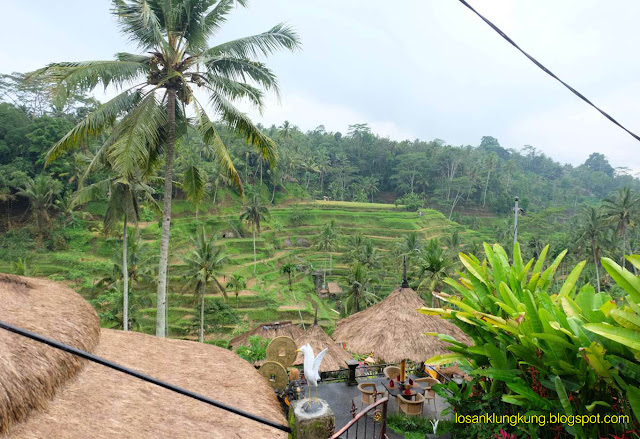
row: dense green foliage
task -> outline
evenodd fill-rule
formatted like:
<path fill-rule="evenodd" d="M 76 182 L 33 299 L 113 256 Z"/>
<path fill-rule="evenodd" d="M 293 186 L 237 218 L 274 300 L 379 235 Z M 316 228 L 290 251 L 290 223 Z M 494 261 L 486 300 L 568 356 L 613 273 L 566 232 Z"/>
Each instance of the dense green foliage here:
<path fill-rule="evenodd" d="M 468 347 L 446 335 L 437 336 L 452 343 L 451 353 L 435 357 L 427 361 L 434 363 L 447 363 L 459 361 L 469 367 L 469 373 L 476 379 L 460 391 L 467 393 L 457 400 L 455 395 L 438 388 L 440 395 L 449 398 L 454 410 L 460 410 L 460 404 L 465 404 L 464 414 L 499 413 L 511 414 L 519 412 L 535 415 L 562 413 L 568 415 L 629 415 L 629 423 L 560 425 L 560 430 L 535 424 L 513 426 L 509 430 L 535 437 L 557 437 L 559 430 L 581 438 L 604 437 L 614 433 L 619 436 L 636 428 L 640 419 L 640 294 L 640 279 L 608 258 L 603 259 L 603 265 L 616 283 L 627 293 L 617 304 L 608 293 L 597 293 L 589 283 L 580 287 L 579 279 L 586 262 L 580 262 L 560 284 L 552 281 L 567 251 L 564 251 L 545 267 L 548 245 L 537 258 L 524 263 L 517 243 L 514 248 L 512 264 L 500 245 L 485 245 L 485 260 L 481 261 L 474 256 L 461 254 L 460 259 L 465 269 L 458 279 L 449 278 L 445 281 L 456 294 L 437 294 L 448 306 L 441 308 L 422 308 L 421 312 L 449 319 L 472 338 L 474 346 Z M 640 267 L 640 257 L 632 256 L 629 260 Z M 468 406 L 474 400 L 479 404 L 475 409 Z"/>

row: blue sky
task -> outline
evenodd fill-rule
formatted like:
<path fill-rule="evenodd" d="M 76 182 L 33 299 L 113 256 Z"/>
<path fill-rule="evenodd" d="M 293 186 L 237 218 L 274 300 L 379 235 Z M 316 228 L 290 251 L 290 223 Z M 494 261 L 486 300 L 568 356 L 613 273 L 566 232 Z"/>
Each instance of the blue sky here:
<path fill-rule="evenodd" d="M 282 100 L 270 96 L 264 115 L 252 114 L 255 120 L 267 125 L 288 120 L 305 131 L 323 123 L 328 130 L 344 132 L 349 124 L 368 122 L 377 133 L 399 140 L 441 138 L 454 145 L 467 144 L 477 145 L 483 135 L 495 136 L 506 147 L 519 149 L 529 144 L 560 161 L 579 165 L 595 150 L 604 153 L 615 166 L 626 166 L 640 171 L 639 143 L 616 127 L 530 63 L 456 0 L 405 0 L 396 2 L 369 0 L 254 0 L 248 9 L 235 10 L 215 40 L 223 40 L 264 31 L 282 20 L 295 27 L 303 40 L 303 51 L 275 55 L 267 61 L 281 79 Z M 640 37 L 634 18 L 640 15 L 640 3 L 629 0 L 535 0 L 470 0 L 471 4 L 510 35 L 522 47 L 636 133 L 640 132 L 640 58 L 635 56 Z M 119 32 L 114 18 L 109 14 L 110 2 L 105 0 L 16 1 L 0 0 L 4 17 L 5 44 L 0 52 L 0 72 L 29 71 L 51 62 L 111 58 L 117 51 L 135 51 Z"/>

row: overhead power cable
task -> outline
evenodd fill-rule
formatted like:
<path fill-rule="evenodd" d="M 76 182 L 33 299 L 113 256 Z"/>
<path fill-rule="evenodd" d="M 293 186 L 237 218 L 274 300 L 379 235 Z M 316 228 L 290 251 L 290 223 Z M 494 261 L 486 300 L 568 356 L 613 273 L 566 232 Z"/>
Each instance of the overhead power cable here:
<path fill-rule="evenodd" d="M 562 80 L 538 61 L 522 49 L 508 36 L 489 20 L 477 11 L 465 0 L 458 0 L 479 17 L 501 36 L 543 71 L 558 81 L 581 99 L 599 112 L 610 121 L 625 131 L 637 140 L 640 141 L 640 137 L 625 127 L 603 110 L 598 107 L 582 94 Z"/>
<path fill-rule="evenodd" d="M 47 345 L 52 347 L 118 371 L 174 392 L 213 406 L 259 423 L 290 433 L 291 431 L 290 427 L 272 421 L 225 404 L 214 400 L 207 397 L 136 371 L 126 367 L 76 348 L 2 321 L 0 321 L 0 328 Z"/>

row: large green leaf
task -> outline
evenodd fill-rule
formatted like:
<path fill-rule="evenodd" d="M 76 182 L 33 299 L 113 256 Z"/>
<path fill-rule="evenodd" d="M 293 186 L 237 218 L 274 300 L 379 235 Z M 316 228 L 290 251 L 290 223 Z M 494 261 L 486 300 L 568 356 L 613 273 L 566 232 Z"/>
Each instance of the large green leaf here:
<path fill-rule="evenodd" d="M 578 264 L 574 268 L 569 275 L 565 281 L 559 293 L 560 296 L 564 296 L 568 295 L 572 293 L 575 287 L 577 281 L 587 261 L 583 261 Z"/>
<path fill-rule="evenodd" d="M 630 349 L 640 350 L 640 332 L 625 328 L 617 327 L 607 323 L 590 323 L 584 325 L 584 329 L 591 331 L 604 337 L 618 342 L 629 347 Z"/>
<path fill-rule="evenodd" d="M 602 265 L 618 285 L 623 288 L 633 302 L 640 305 L 640 279 L 627 270 L 623 268 L 609 258 L 602 258 Z"/>
<path fill-rule="evenodd" d="M 612 355 L 608 355 L 607 358 L 614 367 L 618 370 L 620 374 L 633 380 L 640 385 L 640 363 L 631 361 L 627 359 L 618 356 Z"/>
<path fill-rule="evenodd" d="M 475 376 L 482 376 L 501 381 L 508 382 L 512 382 L 518 378 L 522 373 L 520 370 L 516 369 L 483 368 L 485 369 L 477 369 L 470 372 L 470 375 Z"/>
<path fill-rule="evenodd" d="M 625 328 L 636 331 L 640 331 L 640 316 L 634 313 L 629 312 L 618 309 L 611 309 L 610 314 L 615 321 L 619 324 Z"/>
<path fill-rule="evenodd" d="M 513 391 L 524 397 L 532 403 L 539 409 L 549 409 L 551 406 L 551 402 L 545 398 L 542 397 L 535 392 L 531 388 L 528 384 L 523 381 L 521 382 L 507 383 L 507 386 Z"/>
<path fill-rule="evenodd" d="M 640 389 L 636 387 L 629 386 L 627 389 L 627 398 L 634 414 L 637 420 L 640 421 Z"/>
<path fill-rule="evenodd" d="M 554 382 L 555 388 L 559 398 L 561 404 L 564 410 L 566 415 L 573 415 L 573 409 L 569 400 L 567 394 L 566 390 L 561 378 L 558 376 L 556 376 Z"/>
<path fill-rule="evenodd" d="M 567 250 L 564 250 L 557 256 L 553 262 L 541 275 L 537 285 L 537 289 L 539 289 L 543 291 L 547 290 L 554 275 L 557 269 L 567 252 Z"/>

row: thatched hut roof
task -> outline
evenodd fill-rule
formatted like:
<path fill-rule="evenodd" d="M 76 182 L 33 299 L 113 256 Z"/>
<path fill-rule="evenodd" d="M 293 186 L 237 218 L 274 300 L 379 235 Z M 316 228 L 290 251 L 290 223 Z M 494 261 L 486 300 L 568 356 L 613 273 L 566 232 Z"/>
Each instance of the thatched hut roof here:
<path fill-rule="evenodd" d="M 341 294 L 343 291 L 337 282 L 328 282 L 327 287 L 329 294 Z"/>
<path fill-rule="evenodd" d="M 228 345 L 234 349 L 242 345 L 249 345 L 249 336 L 259 336 L 264 339 L 272 339 L 281 336 L 288 336 L 295 340 L 296 340 L 305 332 L 296 325 L 295 325 L 290 321 L 279 322 L 265 323 L 258 326 L 252 330 L 233 338 Z"/>
<path fill-rule="evenodd" d="M 86 351 L 93 352 L 98 343 L 100 331 L 99 320 L 93 308 L 73 291 L 59 284 L 39 279 L 0 274 L 0 319 L 10 324 L 17 325 L 45 336 Z M 54 395 L 57 389 L 82 368 L 81 359 L 0 329 L 0 434 L 4 433 L 12 424 L 24 420 L 33 409 L 42 409 Z"/>
<path fill-rule="evenodd" d="M 336 344 L 334 340 L 326 334 L 326 332 L 318 325 L 314 324 L 305 331 L 299 338 L 295 340 L 298 347 L 302 346 L 309 343 L 316 355 L 325 348 L 328 348 L 328 351 L 324 358 L 320 368 L 320 372 L 332 371 L 347 368 L 346 361 L 351 360 L 352 356 L 345 350 Z M 303 353 L 299 353 L 293 365 L 298 365 L 303 364 Z"/>
<path fill-rule="evenodd" d="M 61 360 L 52 355 L 69 356 L 35 342 L 0 330 L 0 384 L 0 412 L 4 417 L 8 406 L 13 414 L 20 413 L 23 422 L 12 425 L 8 434 L 12 439 L 23 439 L 63 437 L 71 439 L 92 438 L 150 438 L 161 437 L 184 438 L 208 437 L 217 438 L 286 438 L 285 433 L 218 409 L 93 363 L 83 362 L 74 379 L 61 386 L 61 382 L 51 379 L 62 369 Z M 73 292 L 55 283 L 41 280 L 2 276 L 0 280 L 0 315 L 1 319 L 91 351 L 91 335 L 100 333 L 99 342 L 94 349 L 97 355 L 233 406 L 283 424 L 285 420 L 274 392 L 252 366 L 230 351 L 213 346 L 192 342 L 158 338 L 140 333 L 93 329 L 98 320 L 89 305 Z M 43 402 L 37 410 L 28 411 L 6 403 L 13 400 L 7 391 L 7 385 L 21 389 L 23 397 Z M 33 376 L 43 379 L 55 392 L 54 399 L 46 403 L 50 396 L 26 379 Z M 47 325 L 58 326 L 58 332 L 52 332 Z M 34 354 L 26 358 L 22 352 L 32 350 Z"/>
<path fill-rule="evenodd" d="M 471 345 L 471 340 L 456 326 L 437 316 L 430 316 L 418 313 L 417 309 L 426 305 L 415 291 L 410 288 L 398 288 L 382 301 L 371 307 L 350 316 L 338 322 L 333 336 L 336 341 L 346 343 L 347 350 L 361 354 L 374 353 L 375 357 L 387 362 L 398 362 L 405 359 L 415 361 L 423 361 L 434 355 L 448 353 L 446 348 L 450 344 L 432 336 L 422 336 L 426 332 L 444 333 L 452 336 L 459 341 Z"/>

